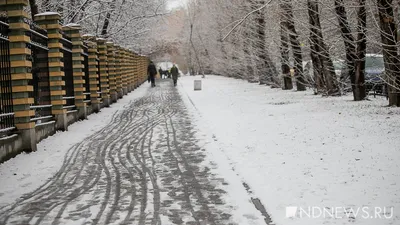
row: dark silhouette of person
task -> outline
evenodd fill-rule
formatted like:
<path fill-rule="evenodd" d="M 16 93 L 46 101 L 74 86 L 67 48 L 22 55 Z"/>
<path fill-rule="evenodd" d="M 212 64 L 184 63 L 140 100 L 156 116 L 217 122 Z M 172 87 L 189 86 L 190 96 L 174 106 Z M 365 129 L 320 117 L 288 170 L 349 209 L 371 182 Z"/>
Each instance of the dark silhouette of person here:
<path fill-rule="evenodd" d="M 157 73 L 157 70 L 153 62 L 151 60 L 150 63 L 148 67 L 148 73 L 149 79 L 151 83 L 151 87 L 155 87 L 156 86 L 155 83 L 155 77 Z"/>
<path fill-rule="evenodd" d="M 178 85 L 177 84 L 178 77 L 179 75 L 179 71 L 175 64 L 174 64 L 172 68 L 171 69 L 171 73 L 173 80 L 174 86 Z"/>

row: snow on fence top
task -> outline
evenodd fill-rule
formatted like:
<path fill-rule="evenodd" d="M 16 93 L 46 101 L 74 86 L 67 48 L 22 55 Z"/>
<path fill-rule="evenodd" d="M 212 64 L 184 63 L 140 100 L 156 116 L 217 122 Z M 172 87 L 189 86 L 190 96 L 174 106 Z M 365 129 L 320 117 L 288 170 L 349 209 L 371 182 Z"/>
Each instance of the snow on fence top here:
<path fill-rule="evenodd" d="M 57 15 L 61 16 L 59 13 L 55 12 L 43 12 L 45 13 L 40 13 L 35 15 L 35 17 L 38 16 L 44 16 Z"/>

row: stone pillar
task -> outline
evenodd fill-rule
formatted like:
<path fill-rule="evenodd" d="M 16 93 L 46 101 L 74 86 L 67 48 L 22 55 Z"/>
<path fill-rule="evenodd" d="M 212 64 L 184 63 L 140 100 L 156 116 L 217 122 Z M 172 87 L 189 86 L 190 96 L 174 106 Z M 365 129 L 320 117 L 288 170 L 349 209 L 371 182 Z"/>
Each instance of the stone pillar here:
<path fill-rule="evenodd" d="M 127 75 L 127 84 L 128 92 L 131 92 L 132 90 L 132 76 L 131 69 L 130 65 L 131 67 L 130 60 L 131 62 L 130 54 L 130 50 L 127 49 L 126 51 L 127 57 L 126 63 Z"/>
<path fill-rule="evenodd" d="M 94 36 L 90 35 L 84 35 L 83 37 L 86 41 L 87 39 L 88 49 L 88 55 L 89 85 L 90 97 L 92 109 L 93 112 L 97 113 L 100 111 L 101 107 L 101 99 L 99 99 L 99 96 L 98 91 L 100 91 L 99 86 L 98 88 L 99 82 L 100 77 L 99 79 L 98 61 L 97 63 L 98 57 L 98 53 L 96 39 Z"/>
<path fill-rule="evenodd" d="M 84 86 L 85 82 L 84 75 L 85 77 L 84 70 L 84 57 L 82 56 L 83 52 L 83 44 L 81 35 L 80 31 L 81 29 L 80 25 L 76 24 L 69 24 L 63 27 L 64 32 L 71 37 L 72 45 L 72 54 L 74 88 L 75 104 L 78 110 L 78 115 L 79 119 L 87 119 L 87 112 L 86 103 L 84 102 L 85 98 L 84 92 L 86 91 Z"/>
<path fill-rule="evenodd" d="M 24 8 L 24 7 L 28 5 L 28 0 L 8 1 L 0 0 L 0 8 L 8 12 L 9 24 L 10 59 L 13 106 L 15 125 L 22 138 L 23 142 L 22 150 L 27 151 L 37 151 L 36 138 L 35 123 L 30 120 L 35 113 L 34 110 L 30 110 L 30 104 L 34 104 L 34 99 L 29 97 L 29 95 L 33 90 L 33 86 L 28 85 L 32 78 L 31 67 L 32 69 L 32 63 L 27 57 L 31 55 L 31 51 L 27 46 L 31 39 L 24 33 L 30 29 L 28 24 L 24 23 L 24 19 L 29 17 Z"/>
<path fill-rule="evenodd" d="M 145 68 L 144 58 L 142 55 L 140 58 L 140 70 L 142 75 L 142 79 L 144 79 L 145 73 L 147 76 L 147 69 L 145 72 L 144 66 Z"/>
<path fill-rule="evenodd" d="M 135 90 L 138 86 L 137 83 L 138 73 L 137 75 L 136 60 L 136 55 L 132 50 L 132 67 L 134 79 L 133 77 L 133 86 Z"/>
<path fill-rule="evenodd" d="M 131 88 L 131 76 L 130 69 L 129 65 L 130 59 L 129 49 L 125 49 L 126 59 L 125 63 L 126 73 L 127 89 L 128 93 L 132 91 Z"/>
<path fill-rule="evenodd" d="M 144 57 L 144 73 L 147 74 L 147 69 L 149 65 L 150 60 L 148 59 L 150 58 Z"/>
<path fill-rule="evenodd" d="M 121 56 L 122 54 L 121 60 L 122 78 L 122 83 L 123 93 L 125 96 L 128 92 L 128 81 L 127 64 L 127 54 L 126 49 L 122 48 L 121 49 Z"/>
<path fill-rule="evenodd" d="M 121 59 L 121 51 L 122 51 L 120 46 L 116 45 L 115 48 L 115 56 L 116 62 L 115 60 L 116 78 L 116 82 L 118 98 L 122 98 L 123 96 L 122 78 L 122 73 L 121 64 L 122 66 Z"/>
<path fill-rule="evenodd" d="M 132 75 L 132 89 L 135 90 L 137 86 L 136 85 L 136 79 L 137 77 L 135 69 L 135 54 L 132 50 L 131 53 L 131 60 L 130 64 L 132 65 L 130 65 L 132 72 L 131 71 Z"/>
<path fill-rule="evenodd" d="M 108 68 L 107 49 L 106 40 L 102 38 L 98 38 L 97 41 L 99 56 L 100 66 L 99 70 L 100 74 L 100 87 L 101 95 L 104 107 L 108 107 L 110 106 L 110 102 L 109 81 Z"/>
<path fill-rule="evenodd" d="M 56 119 L 56 129 L 66 131 L 68 130 L 67 115 L 67 110 L 63 108 L 66 102 L 62 97 L 66 94 L 64 89 L 65 83 L 62 79 L 64 73 L 62 70 L 64 66 L 63 62 L 60 61 L 63 56 L 61 50 L 63 46 L 60 40 L 62 37 L 60 31 L 62 28 L 59 23 L 60 19 L 60 15 L 57 13 L 44 13 L 35 15 L 35 21 L 39 24 L 41 28 L 46 29 L 48 33 L 48 42 L 49 54 L 48 52 L 49 66 L 50 90 L 52 109 L 52 113 Z"/>
<path fill-rule="evenodd" d="M 108 65 L 109 81 L 109 85 L 111 101 L 113 103 L 117 102 L 118 97 L 117 90 L 116 74 L 115 59 L 115 48 L 113 42 L 107 42 L 107 53 Z"/>
<path fill-rule="evenodd" d="M 139 66 L 139 57 L 135 52 L 134 57 L 134 62 L 135 78 L 135 83 L 136 87 L 139 87 L 140 85 L 140 81 L 141 77 L 140 79 Z"/>
<path fill-rule="evenodd" d="M 143 75 L 142 60 L 141 56 L 139 55 L 138 54 L 137 61 L 137 68 L 138 70 L 139 80 L 143 81 L 142 80 L 144 79 Z M 147 77 L 146 78 L 147 80 Z"/>

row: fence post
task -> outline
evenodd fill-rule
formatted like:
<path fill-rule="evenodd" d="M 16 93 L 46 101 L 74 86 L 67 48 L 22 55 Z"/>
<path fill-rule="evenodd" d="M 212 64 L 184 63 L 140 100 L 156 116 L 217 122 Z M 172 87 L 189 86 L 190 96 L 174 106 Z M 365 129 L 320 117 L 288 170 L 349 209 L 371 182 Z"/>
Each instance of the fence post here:
<path fill-rule="evenodd" d="M 134 77 L 134 83 L 136 89 L 139 85 L 138 78 L 139 76 L 137 64 L 137 54 L 133 52 L 133 60 L 132 65 L 133 63 Z"/>
<path fill-rule="evenodd" d="M 136 89 L 135 76 L 136 78 L 135 74 L 134 61 L 134 55 L 133 51 L 130 50 L 130 56 L 129 65 L 131 76 L 131 89 L 134 90 Z"/>
<path fill-rule="evenodd" d="M 143 57 L 144 61 L 144 66 L 143 70 L 144 68 L 144 73 L 147 74 L 147 67 L 148 67 L 150 63 L 150 59 L 145 56 Z"/>
<path fill-rule="evenodd" d="M 115 50 L 116 50 L 115 54 L 115 58 L 116 78 L 116 86 L 118 97 L 118 98 L 122 98 L 123 96 L 122 79 L 121 61 L 121 51 L 122 51 L 120 46 L 116 45 L 115 46 Z"/>
<path fill-rule="evenodd" d="M 127 90 L 128 85 L 127 80 L 126 60 L 126 50 L 123 48 L 121 48 L 121 69 L 122 85 L 123 93 L 125 96 L 128 92 L 128 88 Z"/>
<path fill-rule="evenodd" d="M 80 31 L 81 29 L 80 25 L 76 24 L 69 24 L 63 27 L 64 32 L 71 38 L 72 46 L 72 59 L 73 77 L 74 89 L 75 105 L 78 110 L 78 119 L 87 119 L 87 109 L 86 104 L 84 101 L 85 97 L 84 93 L 85 89 L 84 84 L 85 84 L 84 75 L 85 77 L 84 70 L 84 57 L 82 56 L 83 52 L 83 44 L 81 35 Z"/>
<path fill-rule="evenodd" d="M 143 73 L 144 75 L 147 71 L 147 66 L 148 66 L 147 62 L 146 57 L 142 56 L 142 63 L 143 69 Z"/>
<path fill-rule="evenodd" d="M 109 85 L 111 101 L 112 103 L 117 102 L 118 97 L 117 92 L 116 74 L 115 59 L 115 50 L 114 43 L 112 42 L 107 42 L 107 51 L 108 65 L 109 81 Z"/>
<path fill-rule="evenodd" d="M 130 64 L 130 56 L 129 49 L 125 49 L 125 54 L 126 58 L 125 63 L 126 72 L 127 88 L 128 93 L 132 91 L 131 88 L 131 81 Z"/>
<path fill-rule="evenodd" d="M 132 76 L 130 66 L 130 53 L 129 49 L 126 49 L 126 73 L 127 73 L 126 77 L 127 81 L 127 87 L 128 93 L 132 91 L 131 83 L 132 81 Z"/>
<path fill-rule="evenodd" d="M 145 68 L 146 67 L 145 63 L 145 59 L 144 56 L 141 56 L 141 64 L 142 76 L 144 77 L 147 71 Z"/>
<path fill-rule="evenodd" d="M 142 65 L 141 61 L 141 57 L 139 54 L 137 57 L 137 67 L 140 81 L 141 79 L 141 82 L 144 78 Z"/>
<path fill-rule="evenodd" d="M 66 93 L 64 89 L 65 83 L 62 78 L 65 75 L 63 70 L 64 64 L 61 60 L 63 57 L 61 50 L 63 46 L 60 40 L 62 37 L 60 31 L 62 28 L 59 23 L 60 19 L 60 15 L 57 13 L 46 12 L 48 13 L 44 13 L 35 15 L 35 20 L 42 28 L 47 30 L 48 34 L 48 46 L 49 50 L 48 54 L 49 64 L 48 62 L 49 70 L 50 86 L 50 90 L 52 109 L 52 113 L 55 117 L 56 121 L 56 129 L 66 131 L 68 130 L 67 115 L 67 110 L 63 108 L 66 101 L 62 98 Z"/>
<path fill-rule="evenodd" d="M 138 68 L 139 79 L 142 81 L 144 78 L 142 65 L 141 61 L 141 57 L 142 56 L 138 55 L 137 60 L 137 70 Z"/>
<path fill-rule="evenodd" d="M 88 46 L 88 63 L 89 69 L 88 67 L 89 75 L 89 81 L 90 97 L 91 101 L 92 111 L 96 113 L 99 112 L 101 107 L 98 93 L 99 89 L 98 84 L 99 86 L 99 70 L 97 61 L 98 59 L 98 50 L 97 46 L 96 39 L 93 35 L 84 35 L 83 38 L 89 42 L 87 42 Z"/>
<path fill-rule="evenodd" d="M 109 81 L 108 68 L 107 70 L 108 65 L 107 58 L 107 49 L 106 40 L 102 38 L 98 38 L 97 40 L 99 56 L 100 66 L 99 70 L 100 72 L 100 87 L 103 104 L 104 107 L 109 107 L 110 105 Z"/>
<path fill-rule="evenodd" d="M 34 116 L 34 110 L 30 110 L 30 104 L 33 104 L 34 100 L 29 95 L 33 90 L 33 86 L 29 85 L 29 83 L 32 79 L 32 72 L 31 74 L 32 62 L 27 59 L 31 54 L 31 50 L 27 47 L 27 43 L 30 43 L 30 37 L 26 36 L 25 32 L 31 30 L 28 24 L 23 21 L 29 16 L 23 8 L 28 5 L 28 0 L 12 1 L 0 1 L 0 6 L 8 12 L 9 28 L 10 56 L 11 78 L 13 104 L 14 118 L 15 125 L 21 134 L 22 140 L 22 150 L 29 151 L 36 151 L 37 148 L 36 141 L 35 122 L 30 121 L 31 116 Z"/>

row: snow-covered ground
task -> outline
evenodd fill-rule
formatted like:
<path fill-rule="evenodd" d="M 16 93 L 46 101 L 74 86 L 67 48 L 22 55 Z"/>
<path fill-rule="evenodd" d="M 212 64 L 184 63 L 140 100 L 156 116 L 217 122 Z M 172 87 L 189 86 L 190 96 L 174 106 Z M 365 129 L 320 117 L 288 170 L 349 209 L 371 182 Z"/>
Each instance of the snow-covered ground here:
<path fill-rule="evenodd" d="M 89 115 L 87 120 L 77 122 L 68 127 L 68 132 L 58 132 L 54 135 L 42 141 L 38 145 L 38 150 L 29 154 L 25 153 L 20 154 L 12 159 L 0 164 L 0 207 L 11 203 L 24 194 L 34 191 L 41 185 L 55 174 L 61 167 L 63 163 L 64 157 L 72 146 L 80 142 L 94 133 L 100 130 L 109 123 L 114 115 L 121 109 L 131 101 L 139 98 L 145 94 L 147 90 L 147 85 L 144 85 L 109 107 L 110 108 L 103 108 L 100 113 Z"/>
<path fill-rule="evenodd" d="M 339 225 L 344 224 L 367 225 L 400 225 L 399 173 L 400 151 L 400 109 L 385 107 L 387 101 L 380 98 L 371 98 L 372 101 L 353 102 L 351 96 L 335 98 L 324 98 L 308 92 L 283 91 L 238 80 L 208 75 L 205 79 L 185 76 L 180 78 L 178 88 L 197 128 L 196 134 L 201 148 L 206 150 L 208 159 L 203 162 L 214 162 L 209 165 L 212 172 L 223 178 L 230 185 L 223 185 L 227 194 L 224 200 L 230 205 L 235 206 L 233 217 L 239 225 L 246 224 L 249 216 L 255 225 L 265 224 L 251 203 L 250 197 L 261 200 L 274 223 L 280 225 Z M 71 125 L 68 132 L 60 132 L 40 143 L 37 152 L 20 155 L 0 165 L 0 207 L 10 204 L 23 195 L 36 189 L 50 178 L 59 170 L 70 147 L 78 143 L 100 130 L 109 123 L 114 115 L 130 102 L 143 96 L 148 91 L 148 85 L 144 85 L 117 103 L 97 114 L 90 115 L 88 120 Z M 298 208 L 295 217 L 286 218 L 286 207 L 299 207 L 304 209 L 302 214 Z M 345 208 L 360 211 L 350 219 L 341 212 Z M 193 91 L 193 83 L 195 79 L 202 80 L 203 91 Z M 388 220 L 381 213 L 373 214 L 374 207 L 380 207 L 375 210 L 386 209 Z M 308 207 L 314 207 L 314 215 L 306 215 Z M 325 211 L 325 217 L 319 215 L 319 211 L 326 206 Z M 333 207 L 337 215 L 328 215 Z M 380 219 L 364 218 L 368 217 L 383 217 Z"/>
<path fill-rule="evenodd" d="M 371 101 L 353 102 L 351 96 L 328 98 L 314 95 L 310 92 L 285 91 L 248 83 L 244 81 L 208 75 L 204 80 L 198 77 L 180 77 L 178 88 L 192 115 L 198 128 L 205 135 L 201 136 L 210 157 L 218 166 L 219 173 L 226 173 L 227 177 L 233 176 L 229 169 L 234 171 L 239 178 L 249 186 L 253 196 L 260 199 L 276 225 L 303 225 L 340 224 L 379 225 L 400 224 L 400 162 L 400 109 L 385 107 L 387 103 L 386 99 L 372 97 Z M 193 83 L 195 79 L 202 80 L 203 91 L 193 91 Z M 296 213 L 295 217 L 286 214 L 286 207 L 290 207 L 288 213 Z"/>

